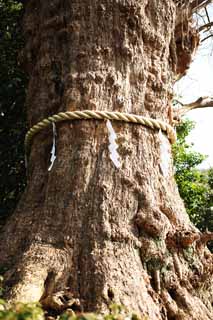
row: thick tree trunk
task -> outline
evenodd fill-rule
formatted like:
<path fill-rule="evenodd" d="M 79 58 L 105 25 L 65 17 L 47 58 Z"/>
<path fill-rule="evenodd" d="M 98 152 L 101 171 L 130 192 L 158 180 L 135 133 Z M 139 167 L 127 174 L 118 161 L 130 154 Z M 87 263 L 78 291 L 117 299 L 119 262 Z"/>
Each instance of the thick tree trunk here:
<path fill-rule="evenodd" d="M 212 319 L 212 291 L 211 256 L 201 241 L 201 235 L 190 223 L 174 182 L 169 139 L 157 131 L 140 125 L 111 122 L 118 136 L 119 152 L 122 165 L 118 170 L 109 157 L 108 144 L 108 134 L 105 121 L 85 120 L 57 124 L 57 158 L 51 171 L 48 171 L 52 138 L 52 130 L 45 130 L 34 137 L 30 155 L 28 173 L 28 187 L 15 213 L 6 226 L 0 240 L 0 265 L 6 269 L 5 280 L 8 289 L 7 296 L 10 301 L 41 301 L 45 307 L 60 310 L 70 307 L 87 311 L 106 311 L 112 302 L 123 304 L 129 309 L 148 316 L 150 320 L 171 319 Z M 128 112 L 168 121 L 175 67 L 174 40 L 176 9 L 172 0 L 163 1 L 115 0 L 63 0 L 41 1 L 29 0 L 26 5 L 24 28 L 27 40 L 25 50 L 30 78 L 27 100 L 29 127 L 48 116 L 61 111 L 89 109 Z"/>

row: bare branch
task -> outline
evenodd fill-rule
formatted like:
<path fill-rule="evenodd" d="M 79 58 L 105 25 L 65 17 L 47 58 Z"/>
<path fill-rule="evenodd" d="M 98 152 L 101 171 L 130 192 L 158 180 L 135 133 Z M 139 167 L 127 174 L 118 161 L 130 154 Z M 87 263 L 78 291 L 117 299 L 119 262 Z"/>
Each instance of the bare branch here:
<path fill-rule="evenodd" d="M 207 33 L 207 35 L 202 34 L 201 41 L 201 43 L 205 41 L 211 37 L 213 36 L 212 31 L 213 21 L 210 20 L 209 13 L 207 8 L 205 5 L 204 9 L 205 11 L 205 15 L 204 17 L 197 12 L 196 13 L 197 16 L 200 16 L 203 21 L 203 25 L 196 28 L 199 33 Z M 207 24 L 206 22 L 206 18 L 208 22 Z"/>
<path fill-rule="evenodd" d="M 213 22 L 210 22 L 206 24 L 201 26 L 201 27 L 198 28 L 198 32 L 200 32 L 206 29 L 210 29 L 213 25 Z"/>
<path fill-rule="evenodd" d="M 212 37 L 213 37 L 213 34 L 211 34 L 209 35 L 200 41 L 203 42 Z"/>
<path fill-rule="evenodd" d="M 184 106 L 184 105 L 180 100 L 176 99 L 174 99 L 173 102 L 178 104 L 182 106 Z"/>
<path fill-rule="evenodd" d="M 174 1 L 179 8 L 181 10 L 185 8 L 190 8 L 192 12 L 193 13 L 204 8 L 209 4 L 213 2 L 213 0 L 184 0 L 174 0 Z"/>
<path fill-rule="evenodd" d="M 191 10 L 192 8 L 193 13 L 202 9 L 203 8 L 204 8 L 208 5 L 213 2 L 213 0 L 195 0 L 190 4 Z"/>
<path fill-rule="evenodd" d="M 213 107 L 213 97 L 202 97 L 198 98 L 195 102 L 189 104 L 185 104 L 184 107 L 191 110 L 193 109 L 200 108 Z"/>
<path fill-rule="evenodd" d="M 209 24 L 211 22 L 209 16 L 207 8 L 205 6 L 205 11 Z"/>
<path fill-rule="evenodd" d="M 188 112 L 191 110 L 200 108 L 213 107 L 213 97 L 200 97 L 200 98 L 196 100 L 196 101 L 189 104 L 182 104 L 181 102 L 182 107 L 177 109 L 176 109 L 178 114 L 178 118 L 182 117 L 183 116 Z"/>

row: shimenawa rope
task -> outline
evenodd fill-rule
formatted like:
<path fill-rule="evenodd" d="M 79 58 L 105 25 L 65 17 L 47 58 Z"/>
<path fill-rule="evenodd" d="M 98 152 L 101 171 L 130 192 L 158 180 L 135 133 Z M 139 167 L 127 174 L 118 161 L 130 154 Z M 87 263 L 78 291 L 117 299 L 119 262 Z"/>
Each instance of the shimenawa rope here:
<path fill-rule="evenodd" d="M 161 130 L 165 132 L 172 143 L 176 142 L 176 135 L 175 131 L 172 126 L 162 121 L 146 117 L 133 114 L 117 112 L 85 110 L 84 110 L 82 111 L 72 111 L 62 112 L 49 117 L 39 122 L 32 127 L 27 133 L 25 137 L 25 145 L 26 151 L 28 151 L 32 140 L 33 136 L 52 124 L 53 123 L 69 120 L 91 119 L 102 120 L 106 119 L 109 120 L 113 120 L 141 124 L 149 127 L 153 129 L 157 129 Z"/>

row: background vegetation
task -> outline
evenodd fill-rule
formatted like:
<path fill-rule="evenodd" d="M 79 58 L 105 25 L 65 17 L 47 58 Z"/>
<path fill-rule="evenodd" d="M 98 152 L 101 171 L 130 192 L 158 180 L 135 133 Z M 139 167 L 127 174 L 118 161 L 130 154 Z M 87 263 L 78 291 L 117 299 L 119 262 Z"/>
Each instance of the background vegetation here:
<path fill-rule="evenodd" d="M 27 80 L 25 75 L 18 64 L 18 54 L 23 45 L 23 40 L 21 32 L 21 26 L 20 22 L 22 14 L 22 4 L 13 0 L 0 0 L 0 183 L 0 227 L 4 222 L 6 217 L 12 213 L 25 186 L 24 149 L 25 121 L 26 117 L 24 108 L 25 90 L 27 84 Z"/>
<path fill-rule="evenodd" d="M 186 209 L 193 223 L 202 231 L 206 230 L 213 231 L 213 168 L 206 170 L 200 170 L 196 168 L 206 157 L 199 153 L 194 151 L 192 144 L 187 143 L 187 137 L 192 129 L 194 128 L 194 123 L 186 118 L 177 128 L 177 132 L 178 138 L 177 142 L 173 147 L 173 151 L 175 170 L 175 176 L 181 197 L 184 201 Z"/>
<path fill-rule="evenodd" d="M 5 302 L 2 300 L 0 300 L 0 320 L 44 320 L 46 319 L 51 320 L 55 319 L 60 320 L 127 320 L 125 319 L 132 320 L 148 320 L 147 317 L 140 318 L 135 314 L 129 314 L 125 307 L 114 304 L 110 305 L 110 311 L 107 315 L 91 313 L 79 313 L 75 314 L 71 309 L 57 316 L 55 313 L 54 317 L 50 316 L 47 316 L 47 312 L 42 309 L 40 305 L 35 303 L 27 304 L 18 303 L 12 308 L 7 307 Z"/>

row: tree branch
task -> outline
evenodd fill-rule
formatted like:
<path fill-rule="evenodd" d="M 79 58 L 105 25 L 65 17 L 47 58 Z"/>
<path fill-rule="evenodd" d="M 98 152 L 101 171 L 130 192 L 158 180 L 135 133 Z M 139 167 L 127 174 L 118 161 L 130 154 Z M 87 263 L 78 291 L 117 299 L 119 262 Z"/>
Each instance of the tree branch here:
<path fill-rule="evenodd" d="M 213 107 L 213 97 L 201 97 L 196 100 L 196 101 L 189 104 L 185 104 L 184 107 L 188 109 L 189 110 L 190 110 L 198 108 Z"/>
<path fill-rule="evenodd" d="M 194 109 L 210 107 L 213 107 L 213 97 L 200 97 L 195 101 L 191 103 L 187 104 L 182 104 L 180 101 L 179 103 L 183 106 L 177 109 L 175 107 L 174 112 L 178 114 L 174 116 L 176 117 L 174 118 L 179 119 L 183 116 L 188 112 Z"/>
<path fill-rule="evenodd" d="M 198 28 L 198 32 L 200 32 L 206 29 L 208 29 L 212 27 L 213 26 L 213 22 L 208 22 L 210 23 L 205 24 Z"/>
<path fill-rule="evenodd" d="M 209 24 L 211 22 L 209 17 L 209 13 L 208 12 L 207 7 L 205 7 L 205 11 L 207 18 Z"/>
<path fill-rule="evenodd" d="M 190 4 L 191 10 L 192 8 L 193 13 L 204 8 L 209 4 L 213 2 L 213 0 L 195 0 Z"/>
<path fill-rule="evenodd" d="M 213 34 L 211 34 L 209 35 L 200 41 L 203 42 L 212 37 L 213 37 Z"/>
<path fill-rule="evenodd" d="M 213 2 L 213 0 L 187 0 L 183 1 L 179 0 L 174 0 L 174 1 L 179 8 L 180 9 L 184 9 L 182 8 L 189 7 L 193 12 L 194 13 L 196 11 L 201 9 L 205 7 L 209 4 Z"/>

